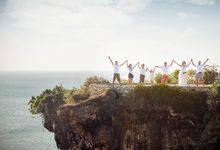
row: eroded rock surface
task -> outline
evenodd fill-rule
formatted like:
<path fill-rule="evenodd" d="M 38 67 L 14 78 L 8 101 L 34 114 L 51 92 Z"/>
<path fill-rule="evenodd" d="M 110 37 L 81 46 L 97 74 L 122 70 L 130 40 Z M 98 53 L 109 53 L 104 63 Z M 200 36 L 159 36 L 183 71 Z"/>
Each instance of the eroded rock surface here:
<path fill-rule="evenodd" d="M 64 150 L 182 150 L 205 149 L 209 148 L 213 149 L 218 148 L 218 144 L 217 145 L 210 144 L 210 129 L 219 117 L 218 113 L 212 104 L 212 100 L 207 96 L 207 101 L 209 100 L 209 104 L 205 103 L 203 108 L 198 113 L 182 112 L 175 112 L 172 107 L 168 106 L 155 105 L 146 101 L 146 98 L 142 97 L 138 97 L 133 93 L 131 92 L 124 96 L 115 90 L 109 89 L 104 96 L 96 97 L 75 105 L 70 105 L 60 106 L 56 114 L 53 114 L 52 122 L 50 119 L 50 130 L 54 132 L 57 145 L 58 148 Z"/>

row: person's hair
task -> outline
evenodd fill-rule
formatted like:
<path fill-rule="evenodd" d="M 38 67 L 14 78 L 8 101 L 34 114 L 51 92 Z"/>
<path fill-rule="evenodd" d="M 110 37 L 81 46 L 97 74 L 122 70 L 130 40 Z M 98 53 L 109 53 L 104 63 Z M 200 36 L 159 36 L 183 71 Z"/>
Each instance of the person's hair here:
<path fill-rule="evenodd" d="M 167 62 L 165 60 L 164 65 L 167 65 Z"/>
<path fill-rule="evenodd" d="M 201 63 L 201 61 L 198 61 L 199 66 Z"/>
<path fill-rule="evenodd" d="M 115 61 L 115 64 L 118 64 L 118 61 Z"/>
<path fill-rule="evenodd" d="M 141 64 L 141 66 L 145 66 L 145 64 Z"/>
<path fill-rule="evenodd" d="M 182 65 L 186 65 L 186 62 L 184 61 L 182 61 Z"/>
<path fill-rule="evenodd" d="M 132 66 L 132 64 L 129 64 L 128 67 L 131 68 Z"/>

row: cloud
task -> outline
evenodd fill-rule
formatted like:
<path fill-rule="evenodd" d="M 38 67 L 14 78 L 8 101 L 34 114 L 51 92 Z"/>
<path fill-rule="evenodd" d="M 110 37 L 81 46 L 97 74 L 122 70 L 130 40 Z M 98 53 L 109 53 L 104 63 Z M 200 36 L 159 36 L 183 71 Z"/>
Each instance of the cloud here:
<path fill-rule="evenodd" d="M 205 26 L 204 22 L 211 22 L 206 20 L 205 16 L 201 19 L 195 19 L 196 16 L 187 11 L 171 10 L 172 15 L 166 13 L 166 8 L 157 7 L 157 2 L 153 7 L 146 11 L 154 1 L 148 0 L 54 0 L 8 0 L 4 12 L 5 18 L 9 18 L 5 27 L 1 24 L 0 33 L 0 68 L 12 68 L 35 69 L 54 70 L 59 69 L 68 70 L 73 69 L 77 70 L 82 69 L 111 69 L 106 56 L 111 55 L 120 60 L 125 58 L 134 61 L 145 61 L 154 66 L 159 61 L 172 57 L 183 57 L 179 54 L 179 50 L 190 52 L 197 46 L 203 50 L 211 45 L 217 51 L 219 47 L 217 40 L 212 38 L 213 35 L 218 35 L 216 32 L 210 31 L 210 35 L 206 34 L 202 34 L 200 29 L 196 29 L 204 25 L 203 31 L 207 31 L 209 25 Z M 218 29 L 214 25 L 211 29 Z M 204 39 L 198 39 L 198 36 Z"/>
<path fill-rule="evenodd" d="M 118 8 L 127 12 L 138 12 L 143 10 L 149 6 L 150 6 L 151 2 L 151 0 L 119 0 L 117 4 L 116 5 Z"/>
<path fill-rule="evenodd" d="M 215 4 L 215 0 L 188 0 L 188 2 L 196 5 L 214 5 Z"/>

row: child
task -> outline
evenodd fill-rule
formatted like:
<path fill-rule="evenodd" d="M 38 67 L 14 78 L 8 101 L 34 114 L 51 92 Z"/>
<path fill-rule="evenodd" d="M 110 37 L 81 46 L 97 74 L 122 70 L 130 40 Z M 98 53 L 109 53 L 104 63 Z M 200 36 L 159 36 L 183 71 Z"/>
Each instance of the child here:
<path fill-rule="evenodd" d="M 155 65 L 154 69 L 149 70 L 147 67 L 147 71 L 149 71 L 150 75 L 150 84 L 153 85 L 154 83 L 154 75 L 156 67 Z"/>

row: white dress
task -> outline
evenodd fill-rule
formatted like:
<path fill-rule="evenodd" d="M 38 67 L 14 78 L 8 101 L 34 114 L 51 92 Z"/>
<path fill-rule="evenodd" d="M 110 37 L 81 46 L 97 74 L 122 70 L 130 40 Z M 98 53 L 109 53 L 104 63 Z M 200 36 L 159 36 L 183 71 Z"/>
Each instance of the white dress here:
<path fill-rule="evenodd" d="M 185 66 L 183 67 L 181 67 L 181 69 L 179 73 L 178 84 L 180 86 L 188 86 L 188 84 L 186 78 L 187 72 L 186 71 L 187 67 Z"/>

